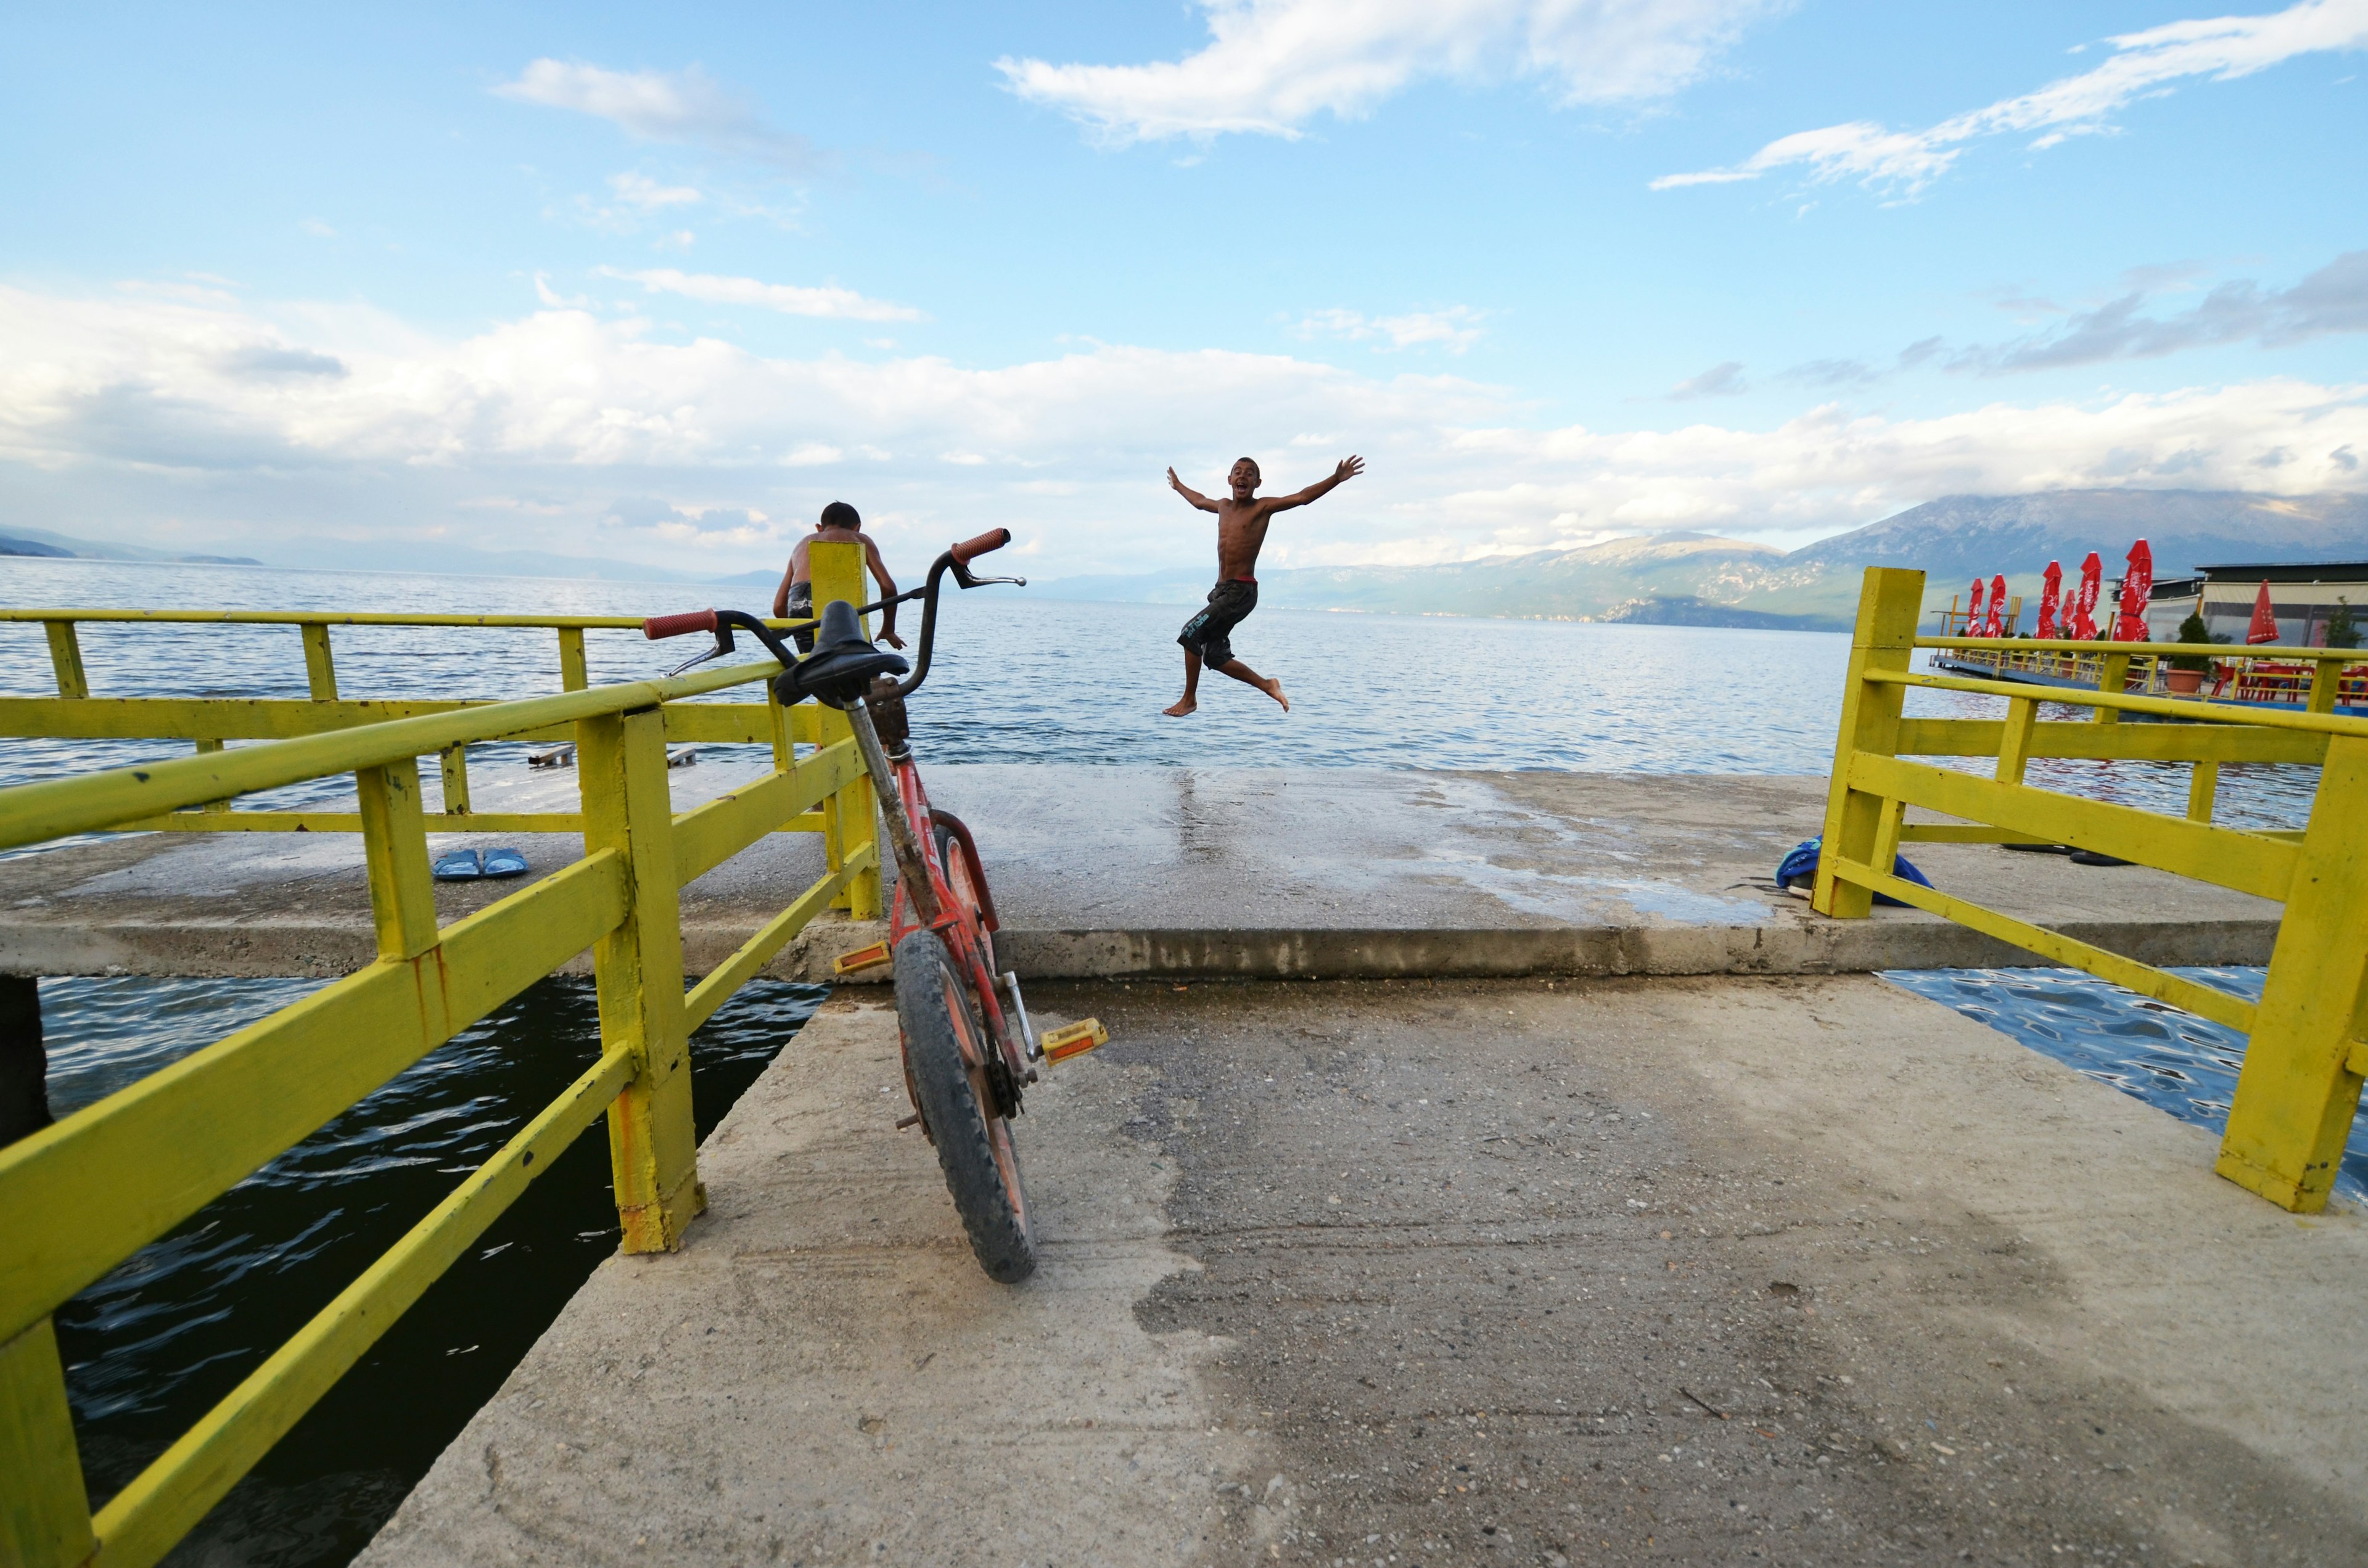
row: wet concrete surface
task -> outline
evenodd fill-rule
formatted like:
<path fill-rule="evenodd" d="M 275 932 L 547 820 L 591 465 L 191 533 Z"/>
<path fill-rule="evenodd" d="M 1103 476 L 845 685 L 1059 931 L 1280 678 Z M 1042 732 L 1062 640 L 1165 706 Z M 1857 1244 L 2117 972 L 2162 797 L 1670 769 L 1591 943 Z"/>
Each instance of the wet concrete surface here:
<path fill-rule="evenodd" d="M 1003 1290 L 978 1273 L 925 1146 L 896 1131 L 894 1017 L 875 999 L 842 993 L 732 1111 L 700 1156 L 714 1206 L 679 1255 L 606 1263 L 389 1525 L 364 1562 L 1527 1563 L 2327 1563 L 2368 1561 L 2368 1368 L 2342 1350 L 2368 1332 L 2368 1224 L 2352 1210 L 2296 1221 L 2210 1175 L 2210 1139 L 1940 1007 L 1868 977 L 1636 981 L 1040 986 L 1047 1017 L 1101 1016 L 1116 1042 L 1032 1091 L 1020 1135 L 1045 1257 L 1036 1279 Z"/>
<path fill-rule="evenodd" d="M 1031 977 L 1091 977 L 1127 973 L 1266 977 L 1832 971 L 2019 962 L 2014 949 L 1914 910 L 1882 910 L 1870 922 L 1827 923 L 1772 887 L 1776 861 L 1821 825 L 1823 779 L 1729 776 L 1448 773 L 1361 769 L 1055 769 L 1016 765 L 930 769 L 933 795 L 977 832 L 1004 920 L 1003 960 Z M 205 835 L 132 836 L 0 862 L 0 970 L 29 973 L 336 974 L 369 961 L 371 924 L 356 835 Z M 2263 963 L 2274 939 L 2277 905 L 2137 868 L 2086 868 L 1982 845 L 1910 846 L 1935 882 L 2009 914 L 2156 963 Z M 688 960 L 695 973 L 720 960 L 823 869 L 816 835 L 776 835 L 689 886 L 682 905 Z M 575 835 L 438 835 L 434 847 L 514 843 L 543 876 L 581 855 Z M 819 929 L 772 971 L 780 978 L 826 978 L 827 959 L 874 936 Z M 752 776 L 745 767 L 704 765 L 671 774 L 678 810 L 712 798 Z M 499 810 L 572 810 L 572 774 L 518 781 Z M 448 884 L 438 894 L 445 920 L 483 906 L 518 884 Z"/>

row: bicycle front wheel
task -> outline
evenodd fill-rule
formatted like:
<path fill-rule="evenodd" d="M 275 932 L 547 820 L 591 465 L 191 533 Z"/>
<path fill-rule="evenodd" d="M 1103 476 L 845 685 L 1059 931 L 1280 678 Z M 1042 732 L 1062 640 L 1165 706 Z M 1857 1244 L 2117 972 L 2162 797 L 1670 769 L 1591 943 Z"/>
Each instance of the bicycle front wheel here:
<path fill-rule="evenodd" d="M 980 1265 L 992 1278 L 1009 1285 L 1027 1278 L 1036 1267 L 1036 1236 L 1008 1119 L 998 1114 L 986 1066 L 993 1050 L 976 1008 L 937 934 L 926 930 L 908 933 L 894 952 L 894 990 L 906 1059 L 949 1189 Z"/>

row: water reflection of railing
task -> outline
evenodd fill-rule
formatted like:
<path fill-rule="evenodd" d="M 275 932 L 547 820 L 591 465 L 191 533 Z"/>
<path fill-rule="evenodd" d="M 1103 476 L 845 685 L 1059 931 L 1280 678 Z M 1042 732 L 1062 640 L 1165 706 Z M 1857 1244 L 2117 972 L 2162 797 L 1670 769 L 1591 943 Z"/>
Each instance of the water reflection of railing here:
<path fill-rule="evenodd" d="M 352 715 L 333 691 L 275 707 L 239 699 L 161 699 L 125 723 L 176 722 L 198 736 L 280 734 L 267 744 L 0 790 L 0 848 L 176 820 L 228 799 L 347 772 L 355 778 L 379 957 L 359 971 L 0 1151 L 0 1563 L 35 1568 L 152 1564 L 163 1557 L 582 1132 L 605 1116 L 624 1251 L 673 1250 L 707 1199 L 698 1177 L 688 1037 L 835 901 L 863 919 L 880 915 L 881 890 L 870 784 L 844 717 L 764 702 L 696 703 L 688 699 L 767 680 L 779 667 L 767 659 L 673 679 L 610 685 L 509 702 L 424 704 L 408 716 Z M 51 1313 L 85 1288 L 323 1125 L 586 949 L 594 954 L 602 1056 L 103 1508 L 90 1513 Z M 439 926 L 426 835 L 454 819 L 424 812 L 417 759 L 476 744 L 546 734 L 575 742 L 585 858 L 463 918 Z M 827 829 L 827 869 L 695 985 L 686 990 L 678 890 L 759 840 L 819 814 Z M 693 811 L 673 812 L 665 748 L 689 727 L 728 721 L 774 754 L 772 771 Z M 9 699 L 36 733 L 155 734 L 154 729 L 105 730 L 106 700 L 73 693 L 63 653 L 59 699 Z M 814 545 L 816 598 L 860 601 L 860 547 Z M 801 756 L 791 738 L 801 728 L 821 743 Z"/>
<path fill-rule="evenodd" d="M 1814 907 L 1829 916 L 1866 918 L 1876 891 L 2252 1036 L 2217 1166 L 2222 1175 L 2294 1210 L 2323 1208 L 2368 1069 L 2368 1047 L 2356 1039 L 2368 973 L 2368 720 L 2335 713 L 2351 651 L 2265 649 L 2260 654 L 2311 670 L 2298 710 L 2131 694 L 2132 645 L 2098 642 L 1987 642 L 2000 657 L 2064 655 L 2094 657 L 2099 688 L 1915 673 L 1917 649 L 1957 651 L 1975 639 L 1915 637 L 1922 573 L 1871 567 L 1864 577 L 1831 784 Z M 1890 874 L 1902 841 L 2065 844 L 2284 903 L 2286 907 L 2260 1004 Z M 2124 759 L 2188 765 L 2191 778 L 2184 817 L 2035 788 L 2025 778 L 2034 758 Z M 2305 830 L 2237 830 L 2213 823 L 2220 767 L 2230 763 L 2299 763 L 2321 769 Z M 2008 698 L 2003 720 L 1906 717 L 1903 699 L 1910 687 Z M 1907 759 L 1918 756 L 1996 758 L 1991 778 Z M 2042 703 L 2088 707 L 2087 722 L 2040 722 Z M 1909 805 L 1956 820 L 1941 824 L 1907 824 Z M 2167 722 L 2123 724 L 2124 714 Z"/>

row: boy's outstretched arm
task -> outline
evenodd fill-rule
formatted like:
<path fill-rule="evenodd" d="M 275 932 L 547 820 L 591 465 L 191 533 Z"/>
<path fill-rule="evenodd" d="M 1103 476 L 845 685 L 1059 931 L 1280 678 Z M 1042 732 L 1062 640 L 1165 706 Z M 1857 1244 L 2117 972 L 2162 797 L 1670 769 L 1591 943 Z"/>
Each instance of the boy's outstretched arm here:
<path fill-rule="evenodd" d="M 1297 493 L 1273 499 L 1267 503 L 1268 511 L 1272 512 L 1304 506 L 1324 495 L 1350 478 L 1361 473 L 1364 465 L 1360 457 L 1353 455 L 1337 465 L 1334 472 L 1326 478 Z"/>
<path fill-rule="evenodd" d="M 879 584 L 882 598 L 887 601 L 882 611 L 881 636 L 892 648 L 902 649 L 905 644 L 894 631 L 897 607 L 894 601 L 899 590 L 888 572 L 875 541 L 866 535 L 865 546 L 869 570 Z"/>
<path fill-rule="evenodd" d="M 1200 510 L 1214 513 L 1220 510 L 1218 504 L 1184 484 L 1171 466 L 1167 471 L 1167 477 L 1171 486 L 1191 505 Z"/>

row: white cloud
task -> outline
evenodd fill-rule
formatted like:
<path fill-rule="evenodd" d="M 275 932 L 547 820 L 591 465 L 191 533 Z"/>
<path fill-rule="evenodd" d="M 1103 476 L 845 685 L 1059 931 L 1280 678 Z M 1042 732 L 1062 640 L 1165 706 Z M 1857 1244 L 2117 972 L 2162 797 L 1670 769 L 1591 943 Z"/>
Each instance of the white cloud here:
<path fill-rule="evenodd" d="M 609 184 L 619 199 L 646 210 L 700 203 L 703 199 L 702 193 L 695 187 L 684 186 L 664 186 L 646 176 L 630 171 L 611 176 Z"/>
<path fill-rule="evenodd" d="M 1434 312 L 1417 312 L 1374 318 L 1341 308 L 1309 312 L 1295 327 L 1300 337 L 1333 336 L 1357 341 L 1387 339 L 1390 347 L 1396 349 L 1436 344 L 1455 354 L 1463 354 L 1486 330 L 1477 324 L 1487 312 L 1459 305 Z"/>
<path fill-rule="evenodd" d="M 753 306 L 801 316 L 872 321 L 915 321 L 924 319 L 923 312 L 911 307 L 871 299 L 841 288 L 770 284 L 751 278 L 683 273 L 674 269 L 621 270 L 606 267 L 597 269 L 598 275 L 640 283 L 650 292 L 669 292 L 708 302 Z"/>
<path fill-rule="evenodd" d="M 331 239 L 338 237 L 338 230 L 318 218 L 307 218 L 301 221 L 298 226 L 302 232 L 312 237 L 322 239 Z"/>
<path fill-rule="evenodd" d="M 1857 525 L 1938 494 L 2115 485 L 2308 492 L 2368 486 L 2368 387 L 2274 379 L 2153 394 L 1988 405 L 1933 418 L 1884 417 L 1830 403 L 1762 428 L 1703 423 L 1624 430 L 1535 426 L 1513 392 L 1444 375 L 1373 376 L 1287 356 L 1096 346 L 1044 359 L 979 369 L 931 358 L 768 358 L 713 337 L 659 342 L 645 323 L 546 308 L 464 338 L 438 338 L 356 307 L 254 306 L 176 290 L 74 295 L 0 289 L 0 470 L 17 517 L 74 518 L 125 538 L 178 517 L 185 528 L 261 555 L 340 529 L 381 542 L 417 540 L 610 554 L 670 564 L 688 528 L 719 567 L 778 564 L 763 518 L 808 517 L 835 496 L 879 517 L 892 555 L 935 550 L 956 533 L 1006 523 L 1040 545 L 1048 575 L 1199 562 L 1208 540 L 1164 488 L 1167 464 L 1206 490 L 1242 452 L 1258 459 L 1275 488 L 1307 483 L 1352 449 L 1369 458 L 1368 476 L 1276 529 L 1274 564 L 1431 560 L 1685 527 L 1794 539 Z M 990 483 L 963 455 L 991 454 Z"/>
<path fill-rule="evenodd" d="M 586 63 L 542 58 L 532 62 L 517 80 L 494 87 L 495 94 L 518 101 L 588 114 L 609 120 L 635 137 L 656 142 L 699 145 L 766 163 L 791 172 L 803 172 L 815 165 L 815 152 L 805 138 L 773 127 L 760 113 L 695 65 L 679 72 L 618 72 Z"/>
<path fill-rule="evenodd" d="M 1851 122 L 1787 135 L 1733 167 L 1667 176 L 1650 182 L 1656 190 L 1755 179 L 1775 169 L 1805 165 L 1812 179 L 1822 182 L 1850 178 L 1914 195 L 1947 171 L 1972 142 L 1984 137 L 2037 131 L 2033 149 L 2053 146 L 2069 136 L 2104 131 L 2110 116 L 2136 99 L 2163 95 L 2188 79 L 2229 80 L 2251 74 L 2303 54 L 2368 48 L 2368 0 L 2305 0 L 2280 13 L 2180 21 L 2107 40 L 2114 53 L 2096 69 L 1913 131 L 1894 131 L 1869 121 Z"/>
<path fill-rule="evenodd" d="M 1209 46 L 1179 61 L 1106 67 L 1006 58 L 996 62 L 1011 92 L 1056 108 L 1117 142 L 1245 131 L 1290 137 L 1321 112 L 1353 119 L 1420 78 L 1443 77 L 1472 82 L 1519 75 L 1550 80 L 1565 102 L 1621 103 L 1664 96 L 1696 77 L 1713 54 L 1779 0 L 1201 0 L 1211 36 Z"/>

